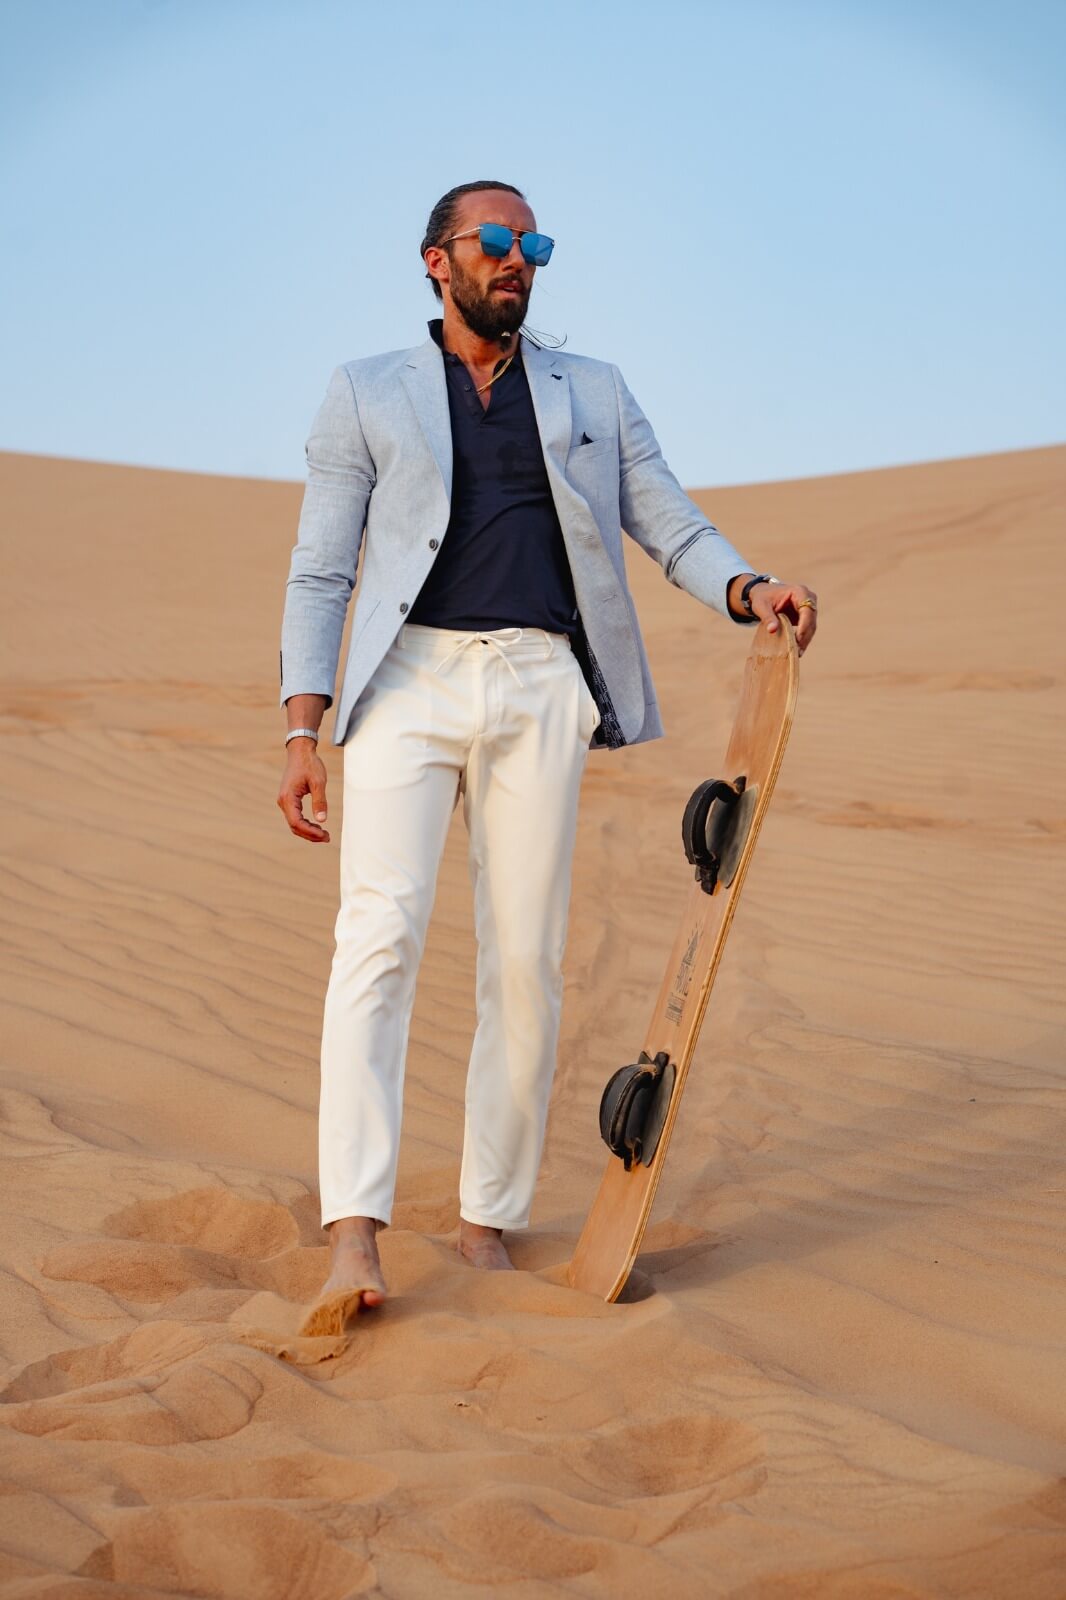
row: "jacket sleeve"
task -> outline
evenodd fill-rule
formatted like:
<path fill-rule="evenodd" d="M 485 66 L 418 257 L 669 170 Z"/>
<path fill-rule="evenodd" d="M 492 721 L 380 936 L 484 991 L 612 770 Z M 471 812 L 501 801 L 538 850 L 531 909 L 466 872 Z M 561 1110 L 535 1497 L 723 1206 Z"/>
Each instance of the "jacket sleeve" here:
<path fill-rule="evenodd" d="M 620 507 L 622 528 L 661 566 L 668 581 L 743 626 L 756 619 L 737 618 L 729 611 L 726 598 L 729 581 L 738 574 L 756 571 L 711 523 L 687 495 L 667 465 L 651 427 L 616 367 L 612 367 L 618 401 L 620 424 Z"/>
<path fill-rule="evenodd" d="M 331 706 L 347 606 L 354 586 L 369 498 L 375 482 L 375 469 L 360 423 L 354 390 L 347 370 L 341 365 L 333 371 L 323 401 L 313 421 L 305 449 L 308 471 L 298 528 L 286 588 L 280 650 L 281 705 L 293 694 L 322 694 Z"/>

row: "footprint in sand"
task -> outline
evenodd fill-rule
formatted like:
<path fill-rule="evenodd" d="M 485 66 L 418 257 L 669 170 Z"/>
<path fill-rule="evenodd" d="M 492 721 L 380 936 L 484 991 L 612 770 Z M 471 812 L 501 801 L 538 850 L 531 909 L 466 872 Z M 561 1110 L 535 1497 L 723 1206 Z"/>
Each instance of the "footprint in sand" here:
<path fill-rule="evenodd" d="M 88 1441 L 117 1441 L 153 1446 L 194 1443 L 231 1437 L 249 1425 L 264 1389 L 264 1378 L 255 1368 L 262 1358 L 250 1350 L 234 1349 L 222 1330 L 209 1334 L 174 1323 L 150 1323 L 104 1345 L 67 1350 L 24 1367 L 0 1394 L 0 1422 L 18 1432 L 41 1438 L 52 1436 Z"/>
<path fill-rule="evenodd" d="M 215 1253 L 246 1258 L 267 1259 L 300 1243 L 300 1229 L 291 1212 L 281 1204 L 241 1197 L 222 1187 L 206 1187 L 156 1199 L 137 1201 L 106 1218 L 100 1230 L 113 1237 L 192 1246 Z"/>
<path fill-rule="evenodd" d="M 461 1575 L 458 1551 L 477 1561 L 480 1581 L 503 1585 L 520 1572 L 525 1580 L 563 1581 L 603 1568 L 603 1580 L 613 1573 L 613 1540 L 632 1540 L 634 1527 L 640 1527 L 640 1545 L 653 1546 L 669 1536 L 709 1528 L 757 1491 L 767 1477 L 759 1435 L 751 1428 L 729 1419 L 686 1413 L 616 1428 L 588 1437 L 555 1437 L 552 1442 L 553 1484 L 524 1484 L 520 1495 L 508 1484 L 480 1486 L 435 1518 L 443 1536 L 441 1557 L 450 1575 Z M 643 1580 L 635 1566 L 631 1570 L 635 1593 Z M 641 1551 L 632 1549 L 633 1563 L 641 1561 Z"/>
<path fill-rule="evenodd" d="M 694 1412 L 643 1423 L 627 1424 L 591 1437 L 558 1441 L 559 1455 L 580 1469 L 582 1476 L 619 1497 L 659 1497 L 693 1489 L 713 1490 L 716 1499 L 734 1499 L 751 1492 L 761 1470 L 762 1449 L 759 1435 L 747 1425 L 725 1418 Z"/>
<path fill-rule="evenodd" d="M 52 1248 L 38 1264 L 43 1275 L 54 1280 L 89 1284 L 112 1296 L 120 1309 L 140 1314 L 140 1307 L 167 1307 L 167 1315 L 203 1329 L 215 1323 L 246 1345 L 299 1364 L 312 1364 L 337 1354 L 340 1339 L 308 1338 L 306 1326 L 293 1335 L 293 1306 L 306 1307 L 322 1287 L 324 1254 L 312 1197 L 304 1195 L 291 1206 L 239 1195 L 219 1184 L 134 1202 L 105 1218 L 92 1238 L 72 1239 Z M 319 1312 L 314 1332 L 322 1335 L 335 1326 L 339 1335 L 347 1308 L 337 1303 Z M 232 1319 L 252 1304 L 258 1326 L 235 1329 Z"/>
<path fill-rule="evenodd" d="M 121 1302 L 165 1304 L 183 1295 L 182 1313 L 195 1320 L 221 1320 L 257 1290 L 270 1290 L 286 1298 L 304 1298 L 313 1279 L 312 1259 L 318 1252 L 301 1246 L 301 1228 L 290 1210 L 277 1203 L 241 1197 L 222 1187 L 206 1187 L 157 1199 L 139 1200 L 106 1218 L 94 1238 L 68 1241 L 49 1251 L 39 1264 L 43 1275 L 54 1279 L 90 1283 L 111 1293 Z"/>
<path fill-rule="evenodd" d="M 480 1489 L 435 1519 L 444 1536 L 437 1557 L 445 1574 L 456 1581 L 468 1580 L 473 1564 L 479 1584 L 510 1588 L 519 1576 L 523 1582 L 559 1582 L 594 1572 L 601 1564 L 610 1571 L 612 1552 L 590 1514 L 597 1510 L 566 1495 L 538 1485 L 517 1494 L 511 1485 Z M 575 1518 L 586 1525 L 578 1531 L 572 1526 Z"/>
<path fill-rule="evenodd" d="M 373 1569 L 364 1550 L 376 1516 L 353 1517 L 353 1528 L 344 1530 L 348 1548 L 337 1542 L 335 1531 L 276 1507 L 225 1502 L 175 1506 L 124 1513 L 111 1537 L 95 1549 L 78 1570 L 79 1577 L 117 1584 L 137 1584 L 137 1589 L 218 1598 L 239 1594 L 263 1600 L 339 1600 L 366 1591 L 373 1583 Z"/>

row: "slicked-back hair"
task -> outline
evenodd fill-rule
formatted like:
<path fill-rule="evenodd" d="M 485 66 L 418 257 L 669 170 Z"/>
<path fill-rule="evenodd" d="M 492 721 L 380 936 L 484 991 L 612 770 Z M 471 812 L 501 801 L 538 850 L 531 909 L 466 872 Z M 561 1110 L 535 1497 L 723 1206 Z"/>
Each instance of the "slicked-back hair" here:
<path fill-rule="evenodd" d="M 425 251 L 432 246 L 439 246 L 455 231 L 454 227 L 459 200 L 468 193 L 497 190 L 509 192 L 524 200 L 526 196 L 516 187 L 508 183 L 489 180 L 479 180 L 455 186 L 440 198 L 431 211 L 421 246 L 421 253 L 424 259 Z M 433 291 L 439 301 L 443 298 L 440 284 L 431 277 Z"/>

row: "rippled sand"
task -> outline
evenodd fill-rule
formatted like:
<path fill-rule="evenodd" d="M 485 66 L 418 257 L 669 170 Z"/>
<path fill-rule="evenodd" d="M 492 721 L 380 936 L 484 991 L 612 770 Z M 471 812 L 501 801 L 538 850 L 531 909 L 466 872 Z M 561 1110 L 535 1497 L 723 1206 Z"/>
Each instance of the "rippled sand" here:
<path fill-rule="evenodd" d="M 819 591 L 822 632 L 803 662 L 797 722 L 705 1024 L 646 1245 L 622 1302 L 610 1307 L 566 1289 L 562 1272 L 606 1158 L 595 1127 L 601 1085 L 640 1045 L 688 881 L 679 835 L 684 800 L 723 752 L 748 638 L 679 592 L 632 546 L 630 568 L 669 738 L 589 760 L 575 869 L 562 1045 L 533 1227 L 511 1238 L 518 1274 L 476 1273 L 454 1253 L 463 1080 L 473 1021 L 473 936 L 462 817 L 453 819 L 412 1025 L 398 1207 L 380 1246 L 392 1298 L 336 1339 L 299 1339 L 300 1312 L 326 1275 L 315 1183 L 318 1039 L 335 912 L 341 751 L 327 741 L 333 844 L 314 848 L 291 837 L 276 807 L 283 716 L 277 705 L 278 627 L 301 487 L 0 455 L 5 576 L 0 656 L 3 823 L 0 1137 L 3 1159 L 0 1577 L 5 1595 L 45 1600 L 185 1594 L 240 1600 L 663 1595 L 672 1600 L 902 1600 L 920 1596 L 1061 1600 L 1066 1593 L 1063 942 L 1063 547 L 1066 447 L 721 491 L 702 497 L 710 515 L 753 560 Z"/>

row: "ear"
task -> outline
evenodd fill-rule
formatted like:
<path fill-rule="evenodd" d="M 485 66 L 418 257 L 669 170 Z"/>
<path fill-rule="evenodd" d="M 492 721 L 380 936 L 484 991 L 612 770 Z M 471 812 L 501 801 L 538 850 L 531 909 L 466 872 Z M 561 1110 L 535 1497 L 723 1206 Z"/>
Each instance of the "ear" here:
<path fill-rule="evenodd" d="M 447 250 L 440 246 L 429 246 L 425 252 L 424 260 L 428 277 L 432 278 L 443 284 L 450 281 L 450 261 Z"/>

